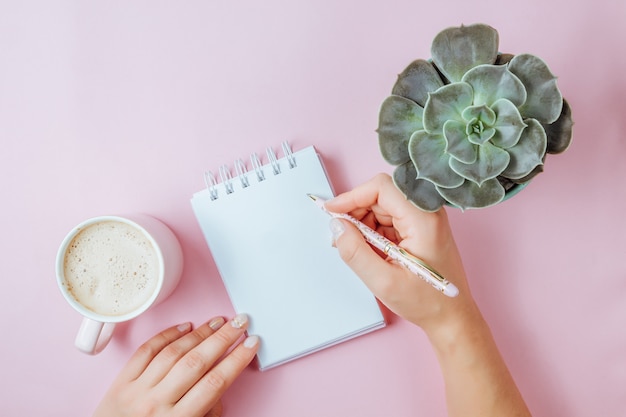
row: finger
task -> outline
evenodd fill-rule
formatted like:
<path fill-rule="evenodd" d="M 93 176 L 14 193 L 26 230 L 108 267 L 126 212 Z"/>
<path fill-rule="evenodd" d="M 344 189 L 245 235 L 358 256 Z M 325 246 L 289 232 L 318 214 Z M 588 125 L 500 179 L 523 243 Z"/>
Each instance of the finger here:
<path fill-rule="evenodd" d="M 253 359 L 258 349 L 259 339 L 257 336 L 249 336 L 235 348 L 221 361 L 205 375 L 194 387 L 189 390 L 181 400 L 177 403 L 175 407 L 181 409 L 181 415 L 189 415 L 191 410 L 197 409 L 199 406 L 201 410 L 211 409 L 214 405 L 234 381 L 249 364 Z"/>
<path fill-rule="evenodd" d="M 158 386 L 159 392 L 173 403 L 177 401 L 206 374 L 209 369 L 214 366 L 218 359 L 223 356 L 244 333 L 247 327 L 248 319 L 245 314 L 239 314 L 228 323 L 201 343 L 181 357 L 164 378 Z"/>
<path fill-rule="evenodd" d="M 389 227 L 393 228 L 393 217 L 385 213 L 381 213 L 379 208 L 377 206 L 373 206 L 371 211 L 369 211 L 367 215 L 363 216 L 360 220 L 371 228 L 376 229 L 380 226 Z"/>
<path fill-rule="evenodd" d="M 391 271 L 399 269 L 398 266 L 390 263 L 377 254 L 371 246 L 367 243 L 362 235 L 355 226 L 345 220 L 336 218 L 331 220 L 331 230 L 335 239 L 335 245 L 342 259 L 362 280 L 369 289 L 376 295 L 382 290 L 382 285 L 386 285 L 392 277 Z"/>
<path fill-rule="evenodd" d="M 393 226 L 398 232 L 398 238 L 403 239 L 414 237 L 419 241 L 424 237 L 437 236 L 441 226 L 446 224 L 445 213 L 443 209 L 433 213 L 417 209 L 396 186 L 390 176 L 386 174 L 379 174 L 367 182 L 356 187 L 352 190 L 342 194 L 327 202 L 326 207 L 329 211 L 346 212 L 352 212 L 360 208 L 369 208 L 376 218 L 377 222 L 385 226 Z M 427 241 L 423 241 L 425 247 L 432 245 Z"/>
<path fill-rule="evenodd" d="M 129 381 L 135 380 L 143 373 L 154 358 L 167 346 L 171 343 L 187 334 L 191 329 L 191 323 L 184 323 L 177 326 L 173 326 L 161 332 L 150 339 L 140 346 L 119 374 L 118 379 Z"/>
<path fill-rule="evenodd" d="M 352 212 L 360 208 L 367 208 L 373 211 L 379 219 L 384 217 L 388 218 L 394 218 L 395 221 L 408 217 L 419 215 L 426 218 L 434 214 L 417 209 L 396 186 L 390 176 L 386 174 L 378 174 L 370 180 L 356 187 L 352 190 L 339 195 L 326 203 L 326 208 L 331 211 L 346 212 Z"/>
<path fill-rule="evenodd" d="M 215 317 L 208 322 L 198 327 L 192 332 L 185 335 L 166 346 L 161 350 L 147 367 L 141 378 L 149 386 L 155 386 L 160 382 L 183 356 L 209 337 L 223 325 L 225 321 L 223 317 Z"/>
<path fill-rule="evenodd" d="M 359 209 L 366 208 L 369 210 L 374 206 L 378 205 L 381 198 L 389 199 L 394 197 L 395 192 L 399 193 L 398 197 L 402 200 L 406 200 L 396 188 L 388 175 L 384 174 L 378 174 L 370 180 L 356 187 L 350 191 L 341 194 L 330 200 L 326 203 L 326 207 L 331 211 L 344 212 L 353 212 Z"/>
<path fill-rule="evenodd" d="M 388 227 L 380 226 L 376 228 L 377 232 L 382 235 L 386 238 L 396 243 L 399 239 L 398 234 L 396 229 L 392 227 Z"/>
<path fill-rule="evenodd" d="M 217 402 L 205 416 L 206 417 L 221 417 L 223 412 L 223 405 L 221 400 L 218 400 Z"/>

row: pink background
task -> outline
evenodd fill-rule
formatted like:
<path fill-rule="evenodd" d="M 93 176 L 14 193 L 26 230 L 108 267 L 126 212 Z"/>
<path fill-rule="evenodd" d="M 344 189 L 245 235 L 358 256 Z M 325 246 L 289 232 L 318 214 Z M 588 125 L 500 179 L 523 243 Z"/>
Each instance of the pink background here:
<path fill-rule="evenodd" d="M 502 52 L 531 52 L 545 59 L 559 78 L 559 86 L 571 104 L 576 124 L 573 144 L 565 154 L 548 157 L 546 171 L 512 201 L 482 211 L 450 212 L 472 287 L 517 382 L 535 416 L 626 416 L 626 186 L 626 54 L 626 2 L 619 0 L 589 1 L 375 1 L 338 0 L 284 1 L 8 1 L 0 2 L 0 154 L 1 208 L 0 319 L 2 324 L 0 414 L 4 415 L 88 416 L 131 353 L 145 340 L 166 326 L 189 320 L 198 324 L 218 314 L 229 316 L 233 312 L 190 206 L 190 195 L 203 187 L 202 173 L 288 139 L 295 150 L 313 144 L 321 152 L 337 191 L 344 191 L 390 168 L 379 156 L 375 131 L 379 105 L 389 93 L 397 74 L 415 58 L 428 58 L 432 37 L 444 27 L 483 21 L 499 29 Z M 249 368 L 224 398 L 227 416 L 445 416 L 443 383 L 433 352 L 421 330 L 394 316 L 387 328 L 264 373 Z M 81 354 L 72 345 L 80 318 L 61 297 L 55 283 L 54 261 L 58 245 L 70 228 L 89 216 L 140 211 L 151 214 L 169 224 L 183 244 L 186 261 L 182 283 L 169 299 L 135 321 L 119 327 L 110 346 L 97 358 Z"/>

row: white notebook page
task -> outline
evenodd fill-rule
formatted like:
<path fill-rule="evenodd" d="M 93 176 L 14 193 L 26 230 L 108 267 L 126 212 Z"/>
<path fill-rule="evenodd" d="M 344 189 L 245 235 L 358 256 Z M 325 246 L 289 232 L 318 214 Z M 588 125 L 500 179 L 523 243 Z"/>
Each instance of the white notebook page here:
<path fill-rule="evenodd" d="M 374 297 L 360 280 L 341 260 L 336 249 L 331 246 L 331 237 L 328 226 L 330 218 L 307 197 L 307 192 L 328 199 L 334 195 L 316 150 L 311 146 L 292 154 L 297 167 L 291 168 L 286 157 L 279 158 L 276 163 L 280 168 L 280 173 L 275 175 L 270 164 L 263 165 L 264 180 L 259 182 L 253 168 L 246 174 L 250 185 L 244 188 L 238 177 L 232 178 L 232 193 L 227 193 L 223 183 L 216 185 L 217 198 L 213 200 L 208 189 L 195 193 L 192 199 L 192 206 L 236 312 L 249 314 L 250 321 L 248 333 L 258 335 L 262 341 L 258 355 L 259 368 L 264 370 L 356 336 L 384 326 L 384 319 Z"/>

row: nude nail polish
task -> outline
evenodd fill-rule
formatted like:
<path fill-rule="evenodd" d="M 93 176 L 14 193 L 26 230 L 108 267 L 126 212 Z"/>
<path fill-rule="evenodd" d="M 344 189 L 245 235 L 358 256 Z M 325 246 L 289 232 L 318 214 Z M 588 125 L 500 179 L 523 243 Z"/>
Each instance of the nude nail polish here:
<path fill-rule="evenodd" d="M 222 326 L 225 322 L 224 318 L 220 317 L 216 317 L 211 320 L 208 325 L 209 325 L 210 328 L 216 331 L 220 328 L 222 327 Z"/>
<path fill-rule="evenodd" d="M 256 346 L 259 342 L 259 337 L 255 335 L 253 335 L 246 338 L 243 343 L 243 346 L 247 348 L 252 348 Z"/>
<path fill-rule="evenodd" d="M 244 327 L 248 321 L 248 317 L 245 313 L 241 313 L 237 315 L 231 320 L 231 325 L 235 328 L 236 328 L 240 329 Z"/>
<path fill-rule="evenodd" d="M 180 324 L 177 326 L 177 330 L 182 333 L 183 332 L 185 332 L 189 330 L 191 326 L 191 323 L 187 322 L 185 323 Z"/>

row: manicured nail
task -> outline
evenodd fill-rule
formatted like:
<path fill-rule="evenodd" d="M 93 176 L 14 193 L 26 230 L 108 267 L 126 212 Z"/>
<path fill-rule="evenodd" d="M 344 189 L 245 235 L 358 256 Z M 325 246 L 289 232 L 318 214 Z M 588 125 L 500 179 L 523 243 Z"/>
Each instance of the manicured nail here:
<path fill-rule="evenodd" d="M 248 321 L 248 317 L 245 313 L 241 313 L 237 315 L 231 320 L 231 325 L 235 328 L 236 328 L 240 329 L 244 327 Z"/>
<path fill-rule="evenodd" d="M 244 347 L 248 348 L 252 348 L 256 346 L 259 342 L 259 337 L 255 335 L 253 335 L 246 338 L 243 343 Z"/>
<path fill-rule="evenodd" d="M 180 324 L 177 326 L 177 330 L 182 333 L 187 331 L 190 330 L 191 326 L 191 322 L 187 322 L 185 323 Z"/>
<path fill-rule="evenodd" d="M 216 331 L 223 326 L 222 325 L 225 323 L 225 319 L 222 317 L 216 317 L 211 320 L 208 325 L 209 325 L 209 327 L 215 331 Z"/>
<path fill-rule="evenodd" d="M 338 239 L 345 230 L 345 228 L 343 224 L 339 219 L 335 218 L 334 218 L 330 220 L 329 226 L 332 234 L 333 240 L 333 242 Z"/>

